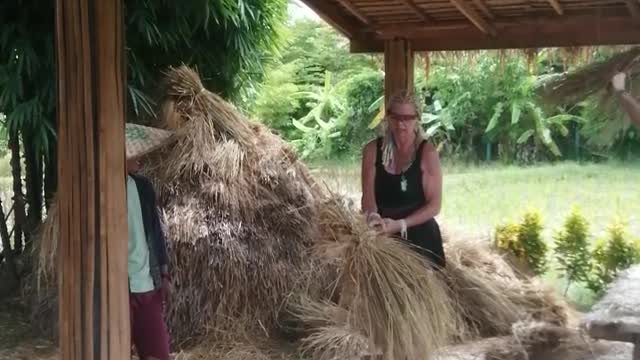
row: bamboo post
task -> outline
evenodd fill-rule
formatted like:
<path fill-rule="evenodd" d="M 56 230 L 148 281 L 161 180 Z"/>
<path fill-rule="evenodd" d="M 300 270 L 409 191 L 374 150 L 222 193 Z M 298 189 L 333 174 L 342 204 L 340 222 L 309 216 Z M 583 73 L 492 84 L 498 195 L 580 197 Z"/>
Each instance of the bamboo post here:
<path fill-rule="evenodd" d="M 61 358 L 67 360 L 91 360 L 128 359 L 130 355 L 130 336 L 127 271 L 127 228 L 126 217 L 124 125 L 126 84 L 123 27 L 122 0 L 56 0 L 56 24 L 58 107 L 58 161 L 60 228 L 59 259 L 59 317 Z"/>

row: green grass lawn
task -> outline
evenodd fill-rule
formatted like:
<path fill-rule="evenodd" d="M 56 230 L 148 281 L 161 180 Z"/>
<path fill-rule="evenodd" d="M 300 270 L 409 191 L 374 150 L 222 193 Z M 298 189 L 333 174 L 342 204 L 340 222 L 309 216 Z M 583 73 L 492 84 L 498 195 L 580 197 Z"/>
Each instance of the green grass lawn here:
<path fill-rule="evenodd" d="M 488 232 L 501 222 L 519 219 L 523 212 L 533 207 L 542 213 L 545 226 L 545 235 L 551 237 L 554 230 L 560 227 L 573 206 L 579 207 L 590 223 L 594 236 L 602 236 L 608 225 L 617 215 L 627 220 L 631 234 L 640 236 L 640 163 L 586 164 L 562 163 L 555 165 L 545 165 L 533 167 L 500 166 L 496 165 L 480 167 L 476 166 L 444 165 L 443 207 L 440 218 L 452 227 L 472 232 Z M 311 163 L 312 172 L 334 190 L 360 196 L 360 169 L 357 163 L 323 163 Z"/>
<path fill-rule="evenodd" d="M 502 166 L 498 165 L 480 166 L 464 166 L 457 164 L 444 164 L 443 208 L 439 220 L 457 231 L 479 235 L 490 234 L 497 224 L 507 221 L 518 221 L 526 209 L 535 208 L 542 213 L 545 228 L 543 235 L 547 241 L 552 242 L 554 232 L 561 227 L 564 220 L 574 206 L 579 207 L 589 222 L 593 239 L 603 236 L 610 222 L 619 216 L 627 221 L 630 238 L 640 238 L 640 163 L 579 164 L 568 162 L 553 165 L 549 164 L 531 167 Z M 314 173 L 332 189 L 341 193 L 349 193 L 360 197 L 360 169 L 358 163 L 345 163 L 317 162 L 310 165 Z M 587 308 L 593 301 L 593 296 L 587 290 L 574 285 L 569 292 L 569 298 L 581 309 Z M 565 284 L 552 269 L 545 277 L 564 293 Z"/>

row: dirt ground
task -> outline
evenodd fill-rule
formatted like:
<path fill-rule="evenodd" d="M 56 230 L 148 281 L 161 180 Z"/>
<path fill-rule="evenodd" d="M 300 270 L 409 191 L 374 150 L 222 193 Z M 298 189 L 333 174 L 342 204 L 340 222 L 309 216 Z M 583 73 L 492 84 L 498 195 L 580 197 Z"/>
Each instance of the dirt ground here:
<path fill-rule="evenodd" d="M 27 314 L 26 308 L 14 299 L 0 301 L 0 360 L 59 360 L 56 345 L 48 341 L 34 338 Z M 494 338 L 472 343 L 455 346 L 444 350 L 435 357 L 438 360 L 486 360 L 485 354 L 489 349 L 502 346 L 507 343 L 507 338 Z M 599 351 L 594 351 L 593 356 L 586 360 L 630 360 L 633 349 L 631 344 L 625 343 L 615 343 L 603 343 Z M 175 359 L 191 359 L 188 352 L 179 354 Z M 568 359 L 564 354 L 561 359 Z"/>
<path fill-rule="evenodd" d="M 30 360 L 34 359 L 51 360 L 55 358 L 56 350 L 54 344 L 44 340 L 33 339 L 32 331 L 27 314 L 27 309 L 15 299 L 9 299 L 0 301 L 0 360 Z"/>

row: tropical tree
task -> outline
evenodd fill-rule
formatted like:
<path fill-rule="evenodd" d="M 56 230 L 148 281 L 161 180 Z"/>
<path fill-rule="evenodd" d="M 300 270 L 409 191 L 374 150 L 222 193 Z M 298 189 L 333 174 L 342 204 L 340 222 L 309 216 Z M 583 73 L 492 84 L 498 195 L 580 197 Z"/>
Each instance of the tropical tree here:
<path fill-rule="evenodd" d="M 263 64 L 270 59 L 280 46 L 280 31 L 287 16 L 287 0 L 230 0 L 176 1 L 125 0 L 125 20 L 128 67 L 128 121 L 143 122 L 153 120 L 155 100 L 165 69 L 185 63 L 198 68 L 207 87 L 229 98 L 238 98 L 243 88 L 251 88 L 251 83 L 261 80 L 264 71 Z M 55 192 L 56 186 L 55 93 L 54 0 L 7 0 L 0 2 L 0 112 L 6 114 L 5 127 L 12 159 L 13 192 L 14 248 L 2 250 L 18 253 L 29 243 L 29 234 L 42 219 L 44 206 Z"/>

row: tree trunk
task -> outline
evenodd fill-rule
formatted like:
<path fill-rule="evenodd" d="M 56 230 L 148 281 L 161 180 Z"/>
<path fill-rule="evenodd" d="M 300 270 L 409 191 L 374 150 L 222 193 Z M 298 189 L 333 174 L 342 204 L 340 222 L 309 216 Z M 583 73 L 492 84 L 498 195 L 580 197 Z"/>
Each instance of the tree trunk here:
<path fill-rule="evenodd" d="M 3 249 L 1 254 L 4 259 L 4 269 L 0 273 L 0 299 L 13 294 L 18 287 L 19 283 L 19 278 L 15 260 L 14 257 L 14 251 L 11 249 L 10 238 L 6 222 L 6 216 L 3 207 L 2 201 L 0 198 L 0 238 L 2 239 Z"/>
<path fill-rule="evenodd" d="M 9 146 L 11 153 L 11 169 L 13 180 L 13 189 L 14 195 L 13 199 L 14 203 L 14 253 L 19 254 L 22 250 L 23 228 L 24 228 L 26 217 L 23 192 L 22 191 L 22 180 L 20 154 L 20 144 L 18 134 L 11 134 L 9 138 Z"/>
<path fill-rule="evenodd" d="M 28 209 L 25 236 L 25 250 L 30 250 L 31 246 L 30 240 L 31 236 L 30 231 L 37 228 L 40 224 L 42 220 L 43 196 L 43 164 L 42 157 L 37 153 L 34 140 L 32 134 L 23 134 L 23 139 L 25 159 L 26 202 L 28 205 Z"/>
<path fill-rule="evenodd" d="M 2 200 L 0 197 L 0 237 L 2 241 L 2 250 L 1 255 L 8 260 L 11 260 L 12 256 L 12 248 L 10 236 L 7 229 L 7 220 L 4 212 Z M 2 258 L 0 258 L 0 263 L 2 262 Z"/>

